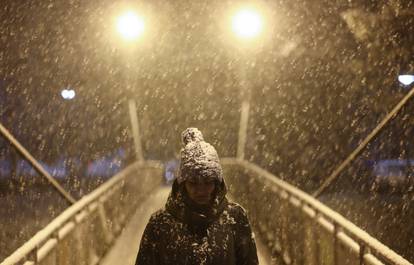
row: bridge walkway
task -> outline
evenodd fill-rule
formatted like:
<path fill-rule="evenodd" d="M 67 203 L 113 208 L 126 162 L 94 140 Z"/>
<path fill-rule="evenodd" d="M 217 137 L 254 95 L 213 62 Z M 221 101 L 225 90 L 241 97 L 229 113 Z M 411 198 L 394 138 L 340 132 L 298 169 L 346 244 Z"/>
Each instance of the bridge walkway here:
<path fill-rule="evenodd" d="M 146 224 L 153 212 L 163 207 L 165 203 L 171 187 L 165 186 L 158 189 L 146 199 L 136 211 L 115 242 L 113 246 L 104 257 L 100 263 L 102 265 L 107 265 L 120 264 L 120 260 L 124 265 L 134 265 L 135 260 L 140 240 Z M 262 243 L 257 238 L 257 245 L 260 265 L 270 265 L 270 256 L 266 251 Z"/>

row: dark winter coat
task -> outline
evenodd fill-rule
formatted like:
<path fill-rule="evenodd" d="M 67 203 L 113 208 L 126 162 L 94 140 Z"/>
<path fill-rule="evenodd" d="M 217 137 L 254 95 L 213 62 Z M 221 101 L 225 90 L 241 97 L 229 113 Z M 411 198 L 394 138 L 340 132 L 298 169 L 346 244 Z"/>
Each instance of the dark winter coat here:
<path fill-rule="evenodd" d="M 201 207 L 194 204 L 189 199 L 181 185 L 176 181 L 174 183 L 165 208 L 153 214 L 144 231 L 135 265 L 257 265 L 258 261 L 254 237 L 246 213 L 242 207 L 235 203 L 228 202 L 226 198 L 226 188 L 223 181 L 218 186 L 213 206 L 207 207 Z"/>

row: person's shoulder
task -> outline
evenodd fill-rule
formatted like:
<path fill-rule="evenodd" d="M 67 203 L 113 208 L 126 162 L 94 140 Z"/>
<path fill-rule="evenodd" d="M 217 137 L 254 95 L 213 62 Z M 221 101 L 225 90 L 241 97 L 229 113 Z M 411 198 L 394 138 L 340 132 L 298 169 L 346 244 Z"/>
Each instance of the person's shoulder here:
<path fill-rule="evenodd" d="M 239 212 L 245 212 L 246 210 L 239 204 L 235 202 L 229 202 L 228 205 L 228 209 L 232 211 Z"/>
<path fill-rule="evenodd" d="M 162 208 L 153 213 L 150 218 L 149 223 L 158 224 L 169 222 L 171 221 L 171 217 L 172 217 L 170 213 L 163 208 Z"/>
<path fill-rule="evenodd" d="M 236 224 L 244 228 L 250 226 L 250 224 L 247 211 L 243 208 L 240 204 L 232 202 L 229 202 L 228 205 L 228 217 L 233 220 L 235 220 L 235 224 Z"/>
<path fill-rule="evenodd" d="M 229 202 L 227 208 L 228 211 L 230 215 L 237 216 L 247 216 L 246 210 L 239 204 L 234 202 Z"/>

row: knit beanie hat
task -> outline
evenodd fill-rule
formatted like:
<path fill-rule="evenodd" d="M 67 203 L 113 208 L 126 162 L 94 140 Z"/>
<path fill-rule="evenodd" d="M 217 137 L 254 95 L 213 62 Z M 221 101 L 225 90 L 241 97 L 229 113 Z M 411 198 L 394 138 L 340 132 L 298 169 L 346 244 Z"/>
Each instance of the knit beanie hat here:
<path fill-rule="evenodd" d="M 187 180 L 191 179 L 192 180 L 199 181 L 211 179 L 218 181 L 220 183 L 223 181 L 222 170 L 217 152 L 213 146 L 206 142 L 204 140 L 202 133 L 196 128 L 188 128 L 182 132 L 182 143 L 183 147 L 181 150 L 181 157 L 180 172 L 177 179 L 178 183 L 182 183 Z"/>

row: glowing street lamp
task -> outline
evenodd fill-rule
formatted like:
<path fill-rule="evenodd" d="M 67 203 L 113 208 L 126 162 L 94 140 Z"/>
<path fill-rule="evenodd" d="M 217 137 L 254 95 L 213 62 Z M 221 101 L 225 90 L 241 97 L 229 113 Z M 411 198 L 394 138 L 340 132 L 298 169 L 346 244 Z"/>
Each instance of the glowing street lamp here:
<path fill-rule="evenodd" d="M 139 16 L 135 13 L 132 11 L 128 11 L 119 17 L 117 23 L 117 27 L 118 31 L 125 40 L 130 41 L 136 40 L 138 38 L 144 33 L 145 25 L 143 18 Z"/>
<path fill-rule="evenodd" d="M 408 86 L 414 83 L 414 75 L 399 75 L 398 78 L 399 82 L 405 86 Z"/>
<path fill-rule="evenodd" d="M 69 86 L 68 89 L 64 89 L 61 91 L 61 95 L 63 99 L 68 100 L 69 100 L 73 99 L 76 95 L 75 91 L 73 89 L 69 89 Z"/>
<path fill-rule="evenodd" d="M 233 17 L 232 22 L 232 28 L 235 34 L 239 37 L 245 39 L 249 39 L 257 37 L 262 32 L 263 28 L 263 20 L 260 14 L 256 11 L 252 9 L 246 9 L 239 10 Z"/>

